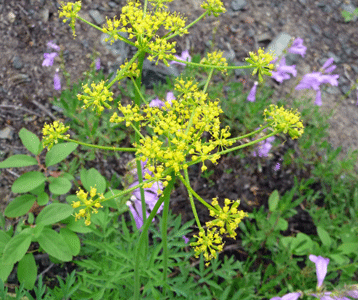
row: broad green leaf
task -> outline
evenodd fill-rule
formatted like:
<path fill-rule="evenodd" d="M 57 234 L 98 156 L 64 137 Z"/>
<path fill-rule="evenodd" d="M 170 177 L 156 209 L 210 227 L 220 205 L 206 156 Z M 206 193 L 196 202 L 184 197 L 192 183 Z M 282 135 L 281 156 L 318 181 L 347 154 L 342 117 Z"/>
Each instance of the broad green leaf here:
<path fill-rule="evenodd" d="M 353 253 L 357 254 L 358 250 L 358 243 L 342 243 L 338 248 L 339 251 L 343 254 L 348 254 Z"/>
<path fill-rule="evenodd" d="M 0 261 L 0 279 L 4 282 L 5 282 L 13 269 L 14 265 L 15 264 L 3 264 L 3 259 L 1 260 Z"/>
<path fill-rule="evenodd" d="M 38 193 L 37 202 L 39 206 L 43 206 L 47 204 L 49 200 L 49 197 L 47 193 L 45 192 L 43 192 L 39 194 Z"/>
<path fill-rule="evenodd" d="M 11 239 L 9 235 L 4 232 L 5 231 L 0 230 L 0 254 L 2 253 L 6 245 L 9 241 Z"/>
<path fill-rule="evenodd" d="M 76 221 L 74 217 L 71 218 L 70 217 L 68 223 L 66 219 L 66 221 L 68 225 L 65 227 L 72 231 L 80 233 L 88 233 L 92 232 L 91 226 L 86 226 L 84 223 L 84 219 L 81 219 Z"/>
<path fill-rule="evenodd" d="M 72 231 L 66 228 L 61 228 L 60 230 L 60 234 L 69 247 L 73 256 L 75 256 L 79 254 L 81 245 L 79 237 Z"/>
<path fill-rule="evenodd" d="M 43 183 L 33 190 L 30 191 L 30 193 L 37 196 L 41 194 L 45 191 L 45 182 Z"/>
<path fill-rule="evenodd" d="M 73 208 L 69 205 L 68 204 L 56 203 L 52 203 L 44 208 L 37 217 L 36 222 L 36 224 L 49 225 L 53 224 L 65 219 L 70 216 L 73 212 Z"/>
<path fill-rule="evenodd" d="M 19 178 L 17 178 L 13 184 L 11 189 L 13 193 L 25 193 L 35 189 L 46 181 L 46 178 L 43 173 L 36 171 L 33 171 L 22 174 Z"/>
<path fill-rule="evenodd" d="M 296 237 L 293 240 L 293 244 L 292 242 L 291 247 L 292 253 L 293 253 L 297 255 L 306 255 L 312 252 L 313 243 L 310 237 L 307 235 L 303 233 L 298 233 Z"/>
<path fill-rule="evenodd" d="M 16 197 L 13 201 L 12 200 L 6 208 L 4 213 L 6 217 L 13 218 L 18 217 L 26 214 L 31 208 L 35 202 L 36 201 L 36 197 L 32 195 L 28 194 L 27 194 Z"/>
<path fill-rule="evenodd" d="M 21 285 L 23 283 L 25 288 L 29 290 L 32 290 L 36 281 L 37 273 L 37 268 L 34 257 L 32 253 L 28 253 L 30 254 L 27 254 L 19 261 L 17 269 L 17 277 Z"/>
<path fill-rule="evenodd" d="M 339 254 L 330 254 L 329 257 L 335 261 L 338 265 L 342 265 L 349 264 L 350 259 L 347 256 Z"/>
<path fill-rule="evenodd" d="M 12 265 L 18 261 L 22 259 L 22 258 L 26 253 L 31 243 L 31 233 L 29 232 L 21 232 L 21 233 L 11 238 L 9 242 L 6 244 L 3 255 L 3 260 L 4 264 L 8 265 Z"/>
<path fill-rule="evenodd" d="M 48 228 L 44 228 L 40 235 L 38 239 L 38 241 L 40 245 L 47 253 L 55 258 L 60 260 L 63 261 L 71 261 L 72 259 L 71 251 L 67 244 L 64 240 L 62 236 L 60 234 L 53 230 Z"/>
<path fill-rule="evenodd" d="M 87 191 L 90 191 L 91 187 L 96 187 L 97 191 L 97 193 L 104 193 L 106 188 L 106 183 L 105 179 L 96 169 L 92 168 L 91 169 L 87 171 L 82 169 L 81 174 L 81 180 L 83 185 Z"/>
<path fill-rule="evenodd" d="M 0 168 L 4 168 L 21 167 L 36 165 L 38 164 L 37 160 L 33 157 L 27 155 L 19 154 L 20 155 L 15 155 L 11 156 L 5 160 L 1 162 L 0 163 Z"/>
<path fill-rule="evenodd" d="M 57 177 L 59 178 L 54 178 L 50 179 L 49 189 L 53 194 L 60 195 L 65 194 L 70 190 L 72 186 L 71 182 L 67 179 L 62 177 Z"/>
<path fill-rule="evenodd" d="M 269 210 L 272 212 L 276 211 L 276 209 L 278 205 L 279 198 L 279 194 L 277 190 L 274 190 L 271 194 L 268 201 L 269 206 Z"/>
<path fill-rule="evenodd" d="M 33 133 L 24 128 L 22 128 L 19 133 L 19 136 L 23 144 L 27 149 L 29 151 L 35 155 L 36 155 L 40 154 L 43 149 L 42 145 L 38 137 Z"/>
<path fill-rule="evenodd" d="M 78 144 L 70 142 L 71 143 L 68 143 L 58 144 L 52 147 L 50 151 L 48 151 L 46 155 L 45 160 L 46 167 L 48 167 L 56 164 L 62 161 L 63 160 L 75 150 L 78 146 Z"/>
<path fill-rule="evenodd" d="M 328 247 L 331 245 L 332 241 L 329 234 L 328 233 L 325 229 L 320 226 L 317 226 L 317 231 L 318 235 L 321 240 L 323 244 L 324 245 Z"/>

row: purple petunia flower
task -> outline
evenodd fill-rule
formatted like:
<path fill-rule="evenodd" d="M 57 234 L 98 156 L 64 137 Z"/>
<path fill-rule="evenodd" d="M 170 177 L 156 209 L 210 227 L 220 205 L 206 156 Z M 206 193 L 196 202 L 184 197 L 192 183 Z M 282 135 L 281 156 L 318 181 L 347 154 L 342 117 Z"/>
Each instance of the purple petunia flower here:
<path fill-rule="evenodd" d="M 58 70 L 57 70 L 54 76 L 54 89 L 57 90 L 61 90 L 61 80 L 58 74 Z"/>
<path fill-rule="evenodd" d="M 53 53 L 44 53 L 44 60 L 42 64 L 42 66 L 52 66 L 54 62 L 54 58 L 59 54 L 55 52 L 51 52 Z"/>
<path fill-rule="evenodd" d="M 285 295 L 281 297 L 274 297 L 269 300 L 295 300 L 300 299 L 298 298 L 302 295 L 301 294 L 300 292 L 293 292 L 295 293 L 290 293 Z"/>
<path fill-rule="evenodd" d="M 321 104 L 322 106 L 321 97 L 320 84 L 326 84 L 327 83 L 333 86 L 338 86 L 338 80 L 339 76 L 338 74 L 330 75 L 323 74 L 320 72 L 313 72 L 305 75 L 304 76 L 300 82 L 296 87 L 295 89 L 297 90 L 306 89 L 312 89 L 316 91 L 317 92 L 316 97 L 315 104 L 320 106 Z M 335 66 L 329 66 L 333 63 L 332 59 L 330 59 L 326 61 L 326 62 L 323 66 L 323 72 L 334 69 Z M 324 69 L 327 68 L 329 69 Z"/>
<path fill-rule="evenodd" d="M 60 47 L 51 41 L 50 40 L 47 44 L 47 47 L 53 49 L 57 51 L 60 51 Z"/>
<path fill-rule="evenodd" d="M 298 54 L 304 57 L 307 49 L 308 48 L 303 45 L 303 39 L 299 38 L 296 38 L 293 43 L 291 47 L 288 50 L 289 53 Z"/>
<path fill-rule="evenodd" d="M 256 98 L 255 99 L 256 95 L 256 92 L 258 83 L 256 80 L 248 95 L 247 100 L 247 101 L 251 102 L 255 102 Z"/>
<path fill-rule="evenodd" d="M 100 62 L 100 58 L 97 58 L 95 65 L 96 70 L 99 71 L 101 67 Z"/>
<path fill-rule="evenodd" d="M 180 60 L 187 61 L 191 62 L 191 57 L 188 50 L 186 50 L 182 52 L 181 56 L 174 55 L 174 57 Z M 174 61 L 171 61 L 170 64 L 177 64 L 185 66 L 185 63 L 178 62 Z"/>
<path fill-rule="evenodd" d="M 272 71 L 272 78 L 281 83 L 285 80 L 290 79 L 290 75 L 288 73 L 292 74 L 295 78 L 297 75 L 296 65 L 288 66 L 286 64 L 286 60 L 284 56 L 280 61 L 278 66 L 276 69 L 276 71 Z"/>

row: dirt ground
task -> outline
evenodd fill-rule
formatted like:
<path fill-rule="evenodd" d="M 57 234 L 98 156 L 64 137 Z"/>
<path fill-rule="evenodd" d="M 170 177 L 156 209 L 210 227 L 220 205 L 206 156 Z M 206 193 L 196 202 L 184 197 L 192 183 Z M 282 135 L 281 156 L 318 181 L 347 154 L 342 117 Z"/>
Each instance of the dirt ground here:
<path fill-rule="evenodd" d="M 337 0 L 314 1 L 310 0 L 247 0 L 243 10 L 234 11 L 232 1 L 223 0 L 228 12 L 218 18 L 208 17 L 190 30 L 191 34 L 177 39 L 177 53 L 187 49 L 192 53 L 199 53 L 203 55 L 208 46 L 208 41 L 214 39 L 214 44 L 222 51 L 235 51 L 234 62 L 242 62 L 249 52 L 257 50 L 257 46 L 266 47 L 272 39 L 281 32 L 286 32 L 295 37 L 302 37 L 307 50 L 306 56 L 297 63 L 298 77 L 319 69 L 332 52 L 338 59 L 337 68 L 334 73 L 340 75 L 340 82 L 344 87 L 331 88 L 322 92 L 323 112 L 335 107 L 335 113 L 330 123 L 329 140 L 334 147 L 343 146 L 343 155 L 350 150 L 358 149 L 358 106 L 355 92 L 343 99 L 343 94 L 357 77 L 358 71 L 357 22 L 344 23 L 340 13 L 343 1 Z M 59 57 L 55 58 L 54 67 L 42 67 L 43 55 L 47 48 L 46 43 L 51 40 L 64 49 L 67 70 L 74 82 L 87 70 L 92 62 L 91 54 L 97 50 L 105 75 L 115 64 L 117 58 L 101 44 L 97 30 L 79 21 L 76 25 L 77 39 L 73 39 L 71 29 L 59 19 L 57 10 L 60 4 L 55 0 L 0 0 L 0 129 L 7 137 L 0 139 L 0 161 L 14 154 L 27 153 L 18 136 L 19 130 L 23 127 L 39 135 L 44 123 L 62 117 L 60 113 L 52 109 L 50 99 L 61 94 L 53 89 L 53 77 L 59 65 Z M 288 141 L 270 160 L 261 162 L 263 167 L 261 171 L 253 168 L 243 169 L 246 164 L 257 165 L 252 159 L 223 158 L 215 171 L 213 179 L 214 184 L 210 184 L 199 175 L 199 171 L 194 168 L 191 172 L 194 189 L 205 198 L 210 199 L 220 194 L 220 198 L 243 199 L 243 209 L 261 205 L 274 189 L 284 192 L 292 187 L 294 174 L 299 178 L 308 178 L 309 172 L 289 169 L 273 172 L 272 168 L 288 147 L 298 147 L 294 142 Z M 84 0 L 81 15 L 91 21 L 90 10 L 97 10 L 103 16 L 112 17 L 119 14 L 124 1 Z M 188 18 L 187 24 L 196 19 L 203 11 L 198 0 L 175 0 L 169 4 L 169 8 L 185 14 Z M 0 176 L 0 201 L 3 208 L 14 196 L 9 189 L 20 169 L 9 172 L 3 170 Z M 185 221 L 192 217 L 188 209 L 186 191 L 179 187 L 173 195 L 172 207 L 182 214 Z M 273 102 L 287 94 L 297 82 L 291 79 L 279 85 L 270 79 L 268 83 L 276 89 Z M 100 169 L 106 170 L 106 177 L 111 175 L 111 168 L 121 174 L 118 163 L 112 159 L 107 161 L 96 160 L 91 164 Z M 294 91 L 293 97 L 316 97 L 312 91 Z M 246 91 L 251 88 L 253 81 L 249 76 L 242 77 L 236 79 L 246 82 Z M 358 1 L 351 0 L 350 4 L 358 6 Z M 229 167 L 233 169 L 232 173 L 223 172 Z M 293 222 L 299 226 L 300 222 L 299 218 Z M 312 228 L 301 232 L 311 233 Z M 62 76 L 62 87 L 66 86 Z M 218 28 L 213 34 L 214 27 Z"/>

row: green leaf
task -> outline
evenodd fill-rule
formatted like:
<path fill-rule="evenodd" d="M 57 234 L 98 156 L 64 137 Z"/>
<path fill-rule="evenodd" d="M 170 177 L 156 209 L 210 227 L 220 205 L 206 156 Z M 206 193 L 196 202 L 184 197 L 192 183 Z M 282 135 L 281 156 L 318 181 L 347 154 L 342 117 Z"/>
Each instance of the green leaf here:
<path fill-rule="evenodd" d="M 22 232 L 19 234 L 11 238 L 9 242 L 6 244 L 3 255 L 3 263 L 7 265 L 12 265 L 18 261 L 22 259 L 22 258 L 26 253 L 31 243 L 31 233 L 27 231 L 28 232 Z"/>
<path fill-rule="evenodd" d="M 17 155 L 14 155 L 1 162 L 0 163 L 0 168 L 4 168 L 21 167 L 36 165 L 38 164 L 37 160 L 33 157 L 26 155 L 21 154 Z"/>
<path fill-rule="evenodd" d="M 324 245 L 328 247 L 331 245 L 332 241 L 329 234 L 328 233 L 325 229 L 320 226 L 317 226 L 317 231 L 318 235 L 321 240 L 323 244 Z"/>
<path fill-rule="evenodd" d="M 81 245 L 79 237 L 72 231 L 66 228 L 61 228 L 60 230 L 60 234 L 69 247 L 73 256 L 75 256 L 79 254 Z"/>
<path fill-rule="evenodd" d="M 26 214 L 31 208 L 35 202 L 36 201 L 36 197 L 32 195 L 28 194 L 27 194 L 17 197 L 11 202 L 9 204 L 6 208 L 4 213 L 6 217 L 13 218 L 18 217 Z"/>
<path fill-rule="evenodd" d="M 66 204 L 58 203 L 52 203 L 44 208 L 37 217 L 36 222 L 36 224 L 49 225 L 56 223 L 68 217 L 73 213 L 73 209 L 70 205 Z"/>
<path fill-rule="evenodd" d="M 47 253 L 55 258 L 60 260 L 63 261 L 71 261 L 72 259 L 71 251 L 70 249 L 64 240 L 62 236 L 55 231 L 51 229 L 47 228 L 44 228 L 44 229 L 41 233 L 38 239 L 38 241 L 40 245 Z"/>
<path fill-rule="evenodd" d="M 15 264 L 3 264 L 3 259 L 1 260 L 0 261 L 0 279 L 4 282 L 5 282 L 13 269 L 14 265 Z"/>
<path fill-rule="evenodd" d="M 48 167 L 56 164 L 62 161 L 63 160 L 75 150 L 78 146 L 78 144 L 70 142 L 71 143 L 66 143 L 58 144 L 52 147 L 50 151 L 48 151 L 46 155 L 45 160 L 46 167 Z"/>
<path fill-rule="evenodd" d="M 11 189 L 13 193 L 25 193 L 35 189 L 45 182 L 46 178 L 43 173 L 36 171 L 33 171 L 22 174 L 19 178 L 17 178 L 13 184 Z"/>
<path fill-rule="evenodd" d="M 11 239 L 9 235 L 4 232 L 5 231 L 0 230 L 0 253 L 2 253 L 6 245 L 9 241 Z"/>
<path fill-rule="evenodd" d="M 21 285 L 23 283 L 25 288 L 29 290 L 32 290 L 36 281 L 37 273 L 37 268 L 34 257 L 32 253 L 29 253 L 24 256 L 19 262 L 17 269 L 17 277 Z"/>
<path fill-rule="evenodd" d="M 49 200 L 49 197 L 47 193 L 45 192 L 43 192 L 39 194 L 38 193 L 37 202 L 39 206 L 43 206 L 47 204 Z"/>
<path fill-rule="evenodd" d="M 72 186 L 71 182 L 67 179 L 62 177 L 57 177 L 59 178 L 51 178 L 50 180 L 49 189 L 53 194 L 60 195 L 65 194 L 70 190 Z"/>
<path fill-rule="evenodd" d="M 342 243 L 338 248 L 339 251 L 343 254 L 357 253 L 358 245 L 358 243 Z"/>
<path fill-rule="evenodd" d="M 86 226 L 84 223 L 84 219 L 81 219 L 76 221 L 74 217 L 73 217 L 68 220 L 68 223 L 66 219 L 67 224 L 69 224 L 65 227 L 72 231 L 80 233 L 89 233 L 93 231 L 91 228 L 91 226 Z"/>
<path fill-rule="evenodd" d="M 293 244 L 292 242 L 291 247 L 292 253 L 293 253 L 297 255 L 306 255 L 312 252 L 313 243 L 311 239 L 308 235 L 305 234 L 300 232 L 297 235 L 293 240 Z"/>
<path fill-rule="evenodd" d="M 104 193 L 104 192 L 106 188 L 106 183 L 105 179 L 96 169 L 92 168 L 91 169 L 87 171 L 82 169 L 81 174 L 81 180 L 83 185 L 88 192 L 90 191 L 91 187 L 96 187 L 97 191 L 97 193 Z"/>
<path fill-rule="evenodd" d="M 279 194 L 277 190 L 274 190 L 270 196 L 268 202 L 269 206 L 269 210 L 272 212 L 276 211 L 277 205 L 278 207 L 279 198 Z"/>
<path fill-rule="evenodd" d="M 38 137 L 33 133 L 24 128 L 22 128 L 19 133 L 19 136 L 23 144 L 26 148 L 29 151 L 35 155 L 36 155 L 40 154 L 43 149 L 43 147 Z"/>

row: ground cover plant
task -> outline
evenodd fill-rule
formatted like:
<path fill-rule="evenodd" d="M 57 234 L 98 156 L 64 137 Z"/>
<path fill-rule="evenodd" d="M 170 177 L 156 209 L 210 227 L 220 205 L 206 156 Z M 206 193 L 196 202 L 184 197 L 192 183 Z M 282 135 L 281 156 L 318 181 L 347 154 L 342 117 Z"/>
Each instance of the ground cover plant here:
<path fill-rule="evenodd" d="M 357 219 L 358 193 L 354 185 L 355 175 L 350 168 L 356 155 L 341 162 L 335 160 L 339 152 L 322 141 L 324 121 L 318 107 L 308 101 L 295 103 L 302 114 L 282 107 L 283 103 L 269 106 L 269 91 L 260 98 L 256 83 L 248 95 L 242 96 L 239 83 L 229 83 L 230 73 L 224 80 L 227 90 L 226 102 L 215 100 L 223 97 L 221 87 L 209 84 L 215 69 L 229 72 L 237 67 L 228 66 L 220 52 L 208 53 L 206 58 L 171 55 L 175 45 L 167 43 L 171 35 L 184 34 L 186 29 L 180 16 L 166 14 L 162 1 L 151 1 L 156 18 L 152 18 L 146 1 L 143 10 L 139 3 L 131 2 L 124 8 L 120 19 L 107 20 L 107 25 L 98 29 L 109 34 L 111 39 L 122 39 L 139 48 L 138 53 L 117 72 L 115 81 L 104 81 L 101 74 L 82 84 L 79 92 L 76 88 L 64 92 L 56 102 L 70 119 L 66 126 L 59 122 L 44 126 L 42 144 L 36 135 L 24 129 L 19 133 L 22 142 L 32 155 L 14 155 L 1 163 L 2 168 L 38 165 L 43 172 L 33 171 L 24 174 L 12 185 L 12 192 L 22 194 L 11 202 L 4 212 L 5 218 L 18 218 L 9 228 L 2 218 L 1 245 L 1 278 L 4 282 L 16 266 L 20 288 L 16 291 L 17 297 L 60 299 L 110 299 L 114 298 L 183 299 L 282 299 L 297 299 L 304 296 L 325 299 L 357 298 Z M 261 169 L 271 150 L 286 140 L 286 133 L 293 139 L 298 138 L 301 157 L 288 150 L 280 161 L 276 161 L 270 171 L 274 173 L 288 165 L 296 164 L 301 168 L 307 168 L 307 160 L 311 165 L 308 179 L 295 179 L 292 189 L 280 195 L 277 190 L 272 191 L 265 206 L 252 209 L 222 195 L 205 199 L 192 187 L 190 179 L 195 165 L 208 184 L 215 184 L 212 178 L 216 163 L 220 164 L 228 154 L 259 157 L 257 169 Z M 173 90 L 165 102 L 145 95 L 141 82 L 141 66 L 146 52 L 166 62 L 175 61 L 187 64 L 188 72 L 159 90 L 160 97 Z M 76 170 L 82 163 L 92 157 L 76 151 L 79 145 L 97 149 L 135 153 L 135 159 L 127 164 L 127 172 L 120 181 L 105 179 L 95 168 Z M 267 75 L 278 81 L 286 80 L 295 75 L 295 68 L 286 66 L 283 57 L 275 58 L 280 63 L 274 68 L 274 55 L 260 50 L 247 59 L 247 68 L 252 68 L 261 85 Z M 75 261 L 79 271 L 69 274 L 66 280 L 59 279 L 59 287 L 45 288 L 38 273 L 33 253 L 46 252 L 54 263 Z M 328 60 L 319 72 L 307 74 L 297 88 L 312 88 L 318 93 L 314 104 L 321 105 L 320 84 L 338 85 L 332 60 Z M 194 219 L 183 223 L 180 217 L 173 215 L 169 208 L 172 190 L 181 183 L 186 190 Z M 298 207 L 304 207 L 314 222 L 316 232 L 289 231 L 289 221 L 297 215 Z M 134 99 L 134 103 L 112 98 L 109 86 L 126 77 L 131 78 L 122 94 Z M 237 238 L 238 232 L 245 259 L 220 254 L 231 238 Z M 76 18 L 89 23 L 78 16 L 81 3 L 63 4 L 62 12 L 74 30 Z M 207 14 L 225 12 L 220 1 L 208 1 L 202 5 Z M 304 56 L 305 48 L 298 37 L 287 49 Z M 160 24 L 160 19 L 170 30 L 163 38 L 154 35 Z M 202 67 L 205 79 L 195 83 L 193 73 L 194 67 Z M 77 159 L 52 168 L 73 154 Z M 128 40 L 117 34 L 124 29 L 130 34 Z M 10 297 L 5 287 L 0 285 L 3 298 Z M 320 161 L 311 154 L 313 149 L 323 156 Z M 88 121 L 90 108 L 98 115 Z M 66 134 L 69 128 L 77 132 L 71 138 Z M 321 184 L 321 192 L 311 188 L 315 184 Z M 123 213 L 129 209 L 132 217 L 130 221 Z M 204 210 L 208 213 L 206 220 L 199 217 Z M 315 281 L 314 264 L 317 268 L 317 286 Z M 116 135 L 119 130 L 126 131 L 127 135 Z M 109 110 L 117 106 L 121 114 Z M 48 148 L 45 156 L 41 156 L 44 146 Z M 132 132 L 135 138 L 125 141 Z M 151 223 L 156 215 L 159 221 Z M 147 27 L 151 21 L 154 27 Z M 328 268 L 329 273 L 323 285 Z"/>

